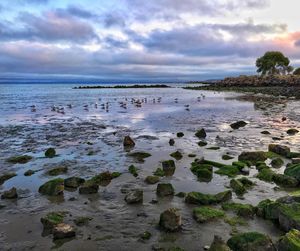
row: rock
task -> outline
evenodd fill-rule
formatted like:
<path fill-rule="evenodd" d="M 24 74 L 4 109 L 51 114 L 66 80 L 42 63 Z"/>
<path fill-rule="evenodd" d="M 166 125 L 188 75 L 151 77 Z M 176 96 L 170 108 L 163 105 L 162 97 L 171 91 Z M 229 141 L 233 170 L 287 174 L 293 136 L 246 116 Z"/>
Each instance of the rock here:
<path fill-rule="evenodd" d="M 200 141 L 196 144 L 198 144 L 198 146 L 203 147 L 207 145 L 208 143 L 205 141 Z"/>
<path fill-rule="evenodd" d="M 289 175 L 278 174 L 274 174 L 272 180 L 278 185 L 282 187 L 289 188 L 293 188 L 298 186 L 299 182 L 296 178 L 288 176 Z"/>
<path fill-rule="evenodd" d="M 246 189 L 244 186 L 239 180 L 233 179 L 230 182 L 230 186 L 236 194 L 236 195 L 241 196 L 248 191 Z"/>
<path fill-rule="evenodd" d="M 202 207 L 195 208 L 193 211 L 193 216 L 195 220 L 199 223 L 204 223 L 215 219 L 224 217 L 225 215 L 225 213 L 221 210 L 216 209 L 209 207 L 202 206 Z"/>
<path fill-rule="evenodd" d="M 300 183 L 300 164 L 291 164 L 293 165 L 288 165 L 285 170 L 284 173 L 284 174 L 297 179 Z"/>
<path fill-rule="evenodd" d="M 174 139 L 170 139 L 169 141 L 169 145 L 172 146 L 174 146 L 175 142 L 175 140 Z"/>
<path fill-rule="evenodd" d="M 277 144 L 270 144 L 268 148 L 270 152 L 272 152 L 285 157 L 288 157 L 290 153 L 290 149 L 289 147 Z"/>
<path fill-rule="evenodd" d="M 246 233 L 237 234 L 228 240 L 227 244 L 232 251 L 276 251 L 276 249 L 269 236 L 256 232 L 248 232 Z"/>
<path fill-rule="evenodd" d="M 205 129 L 203 128 L 199 129 L 195 134 L 195 136 L 201 139 L 202 138 L 206 138 L 207 135 Z"/>
<path fill-rule="evenodd" d="M 181 158 L 183 157 L 181 153 L 182 152 L 177 151 L 172 153 L 171 152 L 170 156 L 176 159 L 177 160 L 183 159 Z"/>
<path fill-rule="evenodd" d="M 300 231 L 295 229 L 292 229 L 284 236 L 280 238 L 277 247 L 278 245 L 278 251 L 299 251 L 300 249 Z"/>
<path fill-rule="evenodd" d="M 64 186 L 70 188 L 77 188 L 85 182 L 86 181 L 82 178 L 76 177 L 70 177 L 64 180 Z"/>
<path fill-rule="evenodd" d="M 295 135 L 300 132 L 296 129 L 292 128 L 293 129 L 288 129 L 287 132 L 288 135 Z"/>
<path fill-rule="evenodd" d="M 15 173 L 7 173 L 0 176 L 0 185 L 1 185 L 6 181 L 18 175 Z"/>
<path fill-rule="evenodd" d="M 184 136 L 184 133 L 182 132 L 178 132 L 177 135 L 178 138 L 180 138 Z"/>
<path fill-rule="evenodd" d="M 152 234 L 150 232 L 146 231 L 140 235 L 140 239 L 143 240 L 149 240 L 151 238 Z"/>
<path fill-rule="evenodd" d="M 88 180 L 83 183 L 79 188 L 79 193 L 82 194 L 93 194 L 98 193 L 99 187 L 98 183 L 97 185 L 92 179 L 90 180 Z"/>
<path fill-rule="evenodd" d="M 45 152 L 45 157 L 50 158 L 51 158 L 55 157 L 56 153 L 55 149 L 53 148 L 48 148 Z"/>
<path fill-rule="evenodd" d="M 135 146 L 135 142 L 133 140 L 130 136 L 125 136 L 123 142 L 123 146 L 126 147 L 134 147 Z"/>
<path fill-rule="evenodd" d="M 232 194 L 230 190 L 227 190 L 227 191 L 219 193 L 215 195 L 205 194 L 198 192 L 189 192 L 185 198 L 185 202 L 190 204 L 205 205 L 217 204 L 218 203 L 224 202 L 231 199 L 232 198 Z"/>
<path fill-rule="evenodd" d="M 220 236 L 215 235 L 214 238 L 214 239 L 209 249 L 207 250 L 210 251 L 230 251 L 230 249 Z"/>
<path fill-rule="evenodd" d="M 229 190 L 225 190 L 227 191 L 221 192 L 216 194 L 215 196 L 217 203 L 225 202 L 232 199 L 232 192 Z"/>
<path fill-rule="evenodd" d="M 52 229 L 57 225 L 61 223 L 63 223 L 64 218 L 66 213 L 64 212 L 50 212 L 45 216 L 41 218 L 41 222 L 43 225 L 44 229 Z"/>
<path fill-rule="evenodd" d="M 89 217 L 76 217 L 78 218 L 74 219 L 74 224 L 75 222 L 76 226 L 83 226 L 88 224 L 93 218 Z"/>
<path fill-rule="evenodd" d="M 213 166 L 209 164 L 204 164 L 198 161 L 193 161 L 191 165 L 191 169 L 192 173 L 196 175 L 197 176 L 199 181 L 207 182 L 211 181 L 211 180 L 213 176 Z"/>
<path fill-rule="evenodd" d="M 244 127 L 248 124 L 244 121 L 237 121 L 237 122 L 230 124 L 230 127 L 235 130 L 240 128 L 243 127 Z"/>
<path fill-rule="evenodd" d="M 180 198 L 184 198 L 186 195 L 186 193 L 184 192 L 180 192 L 175 195 L 176 196 Z"/>
<path fill-rule="evenodd" d="M 257 163 L 255 162 L 264 161 L 268 158 L 267 157 L 265 153 L 266 152 L 260 151 L 256 151 L 258 152 L 243 152 L 239 155 L 238 160 L 241 161 L 246 162 L 248 161 L 252 163 L 252 164 L 256 164 Z"/>
<path fill-rule="evenodd" d="M 162 168 L 158 168 L 152 173 L 156 176 L 162 177 L 166 175 L 165 174 Z"/>
<path fill-rule="evenodd" d="M 135 177 L 139 176 L 138 175 L 137 169 L 134 165 L 130 165 L 128 169 L 129 172 Z"/>
<path fill-rule="evenodd" d="M 227 202 L 222 204 L 222 208 L 226 211 L 228 211 L 229 210 L 234 212 L 239 216 L 247 218 L 253 218 L 256 212 L 256 208 L 253 206 L 249 204 L 233 203 Z"/>
<path fill-rule="evenodd" d="M 169 209 L 168 209 L 161 214 L 160 217 L 159 225 L 165 230 L 173 232 L 174 231 L 178 231 L 181 227 L 182 223 L 181 222 L 181 216 L 178 208 L 171 208 Z"/>
<path fill-rule="evenodd" d="M 272 167 L 275 168 L 279 168 L 283 166 L 284 162 L 281 158 L 274 158 L 276 159 L 272 159 L 271 164 Z"/>
<path fill-rule="evenodd" d="M 173 184 L 167 183 L 160 183 L 157 185 L 157 189 L 156 192 L 158 196 L 167 196 L 174 195 L 174 189 L 172 185 Z"/>
<path fill-rule="evenodd" d="M 58 179 L 54 179 L 47 182 L 46 183 L 39 187 L 39 193 L 44 194 L 42 195 L 46 195 L 53 196 L 62 195 L 64 190 L 64 180 L 60 178 L 56 178 Z"/>
<path fill-rule="evenodd" d="M 7 163 L 8 162 L 15 164 L 24 164 L 28 162 L 32 159 L 32 157 L 27 155 L 20 155 L 22 156 L 18 156 L 10 157 L 11 158 L 7 159 Z"/>
<path fill-rule="evenodd" d="M 300 164 L 300 158 L 292 158 L 292 164 Z"/>
<path fill-rule="evenodd" d="M 230 160 L 234 158 L 234 157 L 231 156 L 227 154 L 226 154 L 222 156 L 222 159 L 225 160 Z"/>
<path fill-rule="evenodd" d="M 128 204 L 132 204 L 141 203 L 143 202 L 143 190 L 139 189 L 135 189 L 130 191 L 126 194 L 125 199 L 125 200 Z"/>
<path fill-rule="evenodd" d="M 243 175 L 249 175 L 250 174 L 250 170 L 249 167 L 244 167 L 240 170 Z"/>
<path fill-rule="evenodd" d="M 34 174 L 35 172 L 36 171 L 29 169 L 31 170 L 27 170 L 24 174 L 24 176 L 30 176 Z"/>
<path fill-rule="evenodd" d="M 159 182 L 160 178 L 157 176 L 147 176 L 145 180 L 146 183 L 151 184 L 155 184 Z"/>
<path fill-rule="evenodd" d="M 10 190 L 4 191 L 2 195 L 1 194 L 1 199 L 14 199 L 18 198 L 18 196 L 17 191 L 15 187 L 11 188 Z"/>
<path fill-rule="evenodd" d="M 67 173 L 68 169 L 67 167 L 58 167 L 54 168 L 48 171 L 47 174 L 51 176 L 56 176 L 58 175 Z"/>
<path fill-rule="evenodd" d="M 163 171 L 166 176 L 172 176 L 174 173 L 176 168 L 175 163 L 173 160 L 166 160 L 168 161 L 163 161 L 162 164 Z"/>
<path fill-rule="evenodd" d="M 150 153 L 144 152 L 131 152 L 133 153 L 129 153 L 128 156 L 135 158 L 138 162 L 142 162 L 146 161 L 143 159 L 150 157 L 151 155 Z"/>
<path fill-rule="evenodd" d="M 268 135 L 272 134 L 268 131 L 262 131 L 261 134 Z"/>
<path fill-rule="evenodd" d="M 60 223 L 54 227 L 53 232 L 53 238 L 54 240 L 68 238 L 75 237 L 76 233 L 74 227 L 71 226 L 71 225 L 63 223 Z"/>

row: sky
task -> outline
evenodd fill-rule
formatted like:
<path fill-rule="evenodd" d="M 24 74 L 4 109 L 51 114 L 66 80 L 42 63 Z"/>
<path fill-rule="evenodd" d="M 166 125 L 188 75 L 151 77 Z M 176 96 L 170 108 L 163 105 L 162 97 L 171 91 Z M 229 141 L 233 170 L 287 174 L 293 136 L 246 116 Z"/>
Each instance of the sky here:
<path fill-rule="evenodd" d="M 295 0 L 168 0 L 52 0 L 0 0 L 0 77 L 48 78 L 56 77 L 96 78 L 101 80 L 140 81 L 182 81 L 212 79 L 256 73 L 255 60 L 267 51 L 279 50 L 289 57 L 293 66 L 300 66 L 300 28 L 299 17 L 300 1 Z"/>

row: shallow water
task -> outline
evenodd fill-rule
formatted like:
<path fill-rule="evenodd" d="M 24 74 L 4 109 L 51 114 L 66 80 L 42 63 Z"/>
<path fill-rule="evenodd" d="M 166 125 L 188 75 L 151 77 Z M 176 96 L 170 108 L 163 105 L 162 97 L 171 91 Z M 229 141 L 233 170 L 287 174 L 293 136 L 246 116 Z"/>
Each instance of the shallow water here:
<path fill-rule="evenodd" d="M 183 90 L 176 84 L 175 88 L 161 89 L 106 89 L 74 90 L 70 84 L 25 84 L 23 85 L 0 85 L 0 174 L 9 171 L 15 171 L 18 175 L 0 186 L 0 192 L 15 186 L 18 190 L 20 197 L 17 201 L 0 201 L 6 207 L 0 210 L 0 250 L 47 250 L 54 247 L 60 250 L 121 250 L 151 250 L 152 245 L 157 244 L 166 247 L 179 246 L 188 250 L 201 250 L 203 246 L 210 244 L 214 234 L 220 234 L 225 240 L 230 237 L 231 227 L 222 220 L 199 225 L 192 217 L 193 206 L 185 204 L 182 198 L 158 198 L 158 204 L 149 203 L 156 198 L 156 185 L 148 185 L 143 182 L 144 178 L 160 166 L 160 161 L 172 158 L 168 155 L 179 149 L 185 157 L 177 162 L 175 176 L 162 178 L 161 182 L 171 182 L 177 192 L 197 191 L 212 194 L 226 190 L 229 183 L 229 178 L 215 174 L 213 180 L 208 183 L 199 182 L 189 169 L 192 160 L 187 154 L 194 153 L 199 157 L 203 156 L 207 159 L 219 161 L 224 153 L 229 153 L 236 157 L 242 150 L 266 150 L 269 143 L 273 142 L 272 137 L 282 137 L 281 143 L 288 145 L 295 151 L 299 151 L 300 136 L 286 136 L 285 130 L 299 126 L 300 102 L 265 98 L 241 98 L 239 94 Z M 87 178 L 106 170 L 124 173 L 105 187 L 101 187 L 98 194 L 86 196 L 66 190 L 63 198 L 58 199 L 45 197 L 38 193 L 38 187 L 46 181 L 52 178 L 45 174 L 47 170 L 60 165 L 68 166 L 68 173 L 63 178 L 75 175 Z M 89 216 L 93 218 L 87 226 L 77 227 L 77 235 L 75 239 L 60 243 L 53 243 L 51 235 L 43 236 L 40 218 L 52 210 L 68 210 L 72 216 L 67 219 L 71 222 L 76 216 Z M 258 184 L 244 196 L 244 201 L 234 197 L 235 202 L 256 204 L 266 198 L 277 198 L 287 194 L 287 190 L 274 191 L 275 184 L 264 183 L 255 178 L 256 170 L 252 169 L 250 177 Z M 170 207 L 176 207 L 182 210 L 183 228 L 180 233 L 165 233 L 157 228 L 160 212 Z M 136 145 L 134 150 L 150 152 L 152 156 L 143 163 L 137 163 L 128 156 L 122 145 L 123 137 L 129 134 L 134 138 Z M 282 233 L 269 222 L 257 218 L 248 221 L 248 226 L 238 226 L 239 231 L 257 230 L 268 234 L 275 239 Z M 142 187 L 144 191 L 144 205 L 127 205 L 120 190 L 125 187 Z M 10 164 L 5 161 L 9 156 L 27 154 L 33 156 L 33 160 L 25 164 Z M 208 146 L 201 148 L 197 145 L 198 140 L 194 135 L 196 130 L 203 127 L 206 129 Z M 250 123 L 246 127 L 232 132 L 228 124 L 238 120 L 244 120 Z M 56 147 L 58 156 L 51 159 L 44 158 L 44 151 L 49 147 Z M 130 164 L 135 164 L 139 169 L 139 178 L 134 178 L 127 170 Z M 139 236 L 145 231 L 152 232 L 152 238 L 144 242 L 139 241 Z M 39 170 L 33 175 L 26 178 L 23 174 L 28 169 Z M 131 103 L 131 99 L 144 100 L 140 108 Z M 174 146 L 169 146 L 168 142 L 170 138 L 174 138 L 176 142 Z M 220 150 L 215 151 L 206 149 L 211 146 L 219 146 Z M 176 138 L 176 132 L 184 132 L 184 138 Z M 263 135 L 259 133 L 267 129 L 273 135 Z M 283 116 L 288 117 L 285 122 L 280 121 Z M 76 197 L 76 201 L 68 201 L 72 197 Z M 92 150 L 94 155 L 87 155 Z"/>

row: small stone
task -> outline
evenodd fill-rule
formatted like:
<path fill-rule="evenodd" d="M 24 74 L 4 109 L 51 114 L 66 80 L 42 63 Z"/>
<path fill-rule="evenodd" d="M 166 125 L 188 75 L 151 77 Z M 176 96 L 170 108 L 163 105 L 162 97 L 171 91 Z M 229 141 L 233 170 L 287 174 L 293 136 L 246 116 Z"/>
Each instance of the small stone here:
<path fill-rule="evenodd" d="M 177 135 L 178 138 L 180 138 L 184 136 L 184 133 L 180 132 L 178 132 Z"/>
<path fill-rule="evenodd" d="M 175 140 L 174 139 L 170 139 L 169 141 L 169 145 L 172 146 L 175 144 Z"/>
<path fill-rule="evenodd" d="M 130 191 L 126 194 L 125 199 L 125 200 L 128 204 L 132 204 L 141 203 L 143 202 L 143 190 L 139 189 L 135 189 Z"/>
<path fill-rule="evenodd" d="M 30 169 L 31 170 L 27 170 L 24 174 L 24 176 L 30 176 L 34 174 L 36 172 L 34 171 Z"/>
<path fill-rule="evenodd" d="M 174 173 L 176 168 L 175 163 L 173 160 L 166 160 L 168 161 L 163 161 L 162 163 L 162 167 L 165 175 L 168 176 L 172 176 Z"/>
<path fill-rule="evenodd" d="M 206 129 L 202 128 L 198 130 L 195 134 L 196 137 L 204 139 L 204 137 L 205 139 L 207 135 L 205 130 Z"/>
<path fill-rule="evenodd" d="M 170 208 L 165 211 L 160 215 L 160 219 L 159 224 L 164 230 L 171 231 L 176 231 L 180 229 L 182 224 L 181 221 L 181 216 L 178 208 Z"/>
<path fill-rule="evenodd" d="M 99 185 L 94 182 L 95 181 L 89 180 L 84 183 L 84 184 L 79 187 L 79 193 L 82 194 L 92 194 L 97 193 L 99 189 Z"/>
<path fill-rule="evenodd" d="M 157 185 L 157 189 L 156 191 L 157 195 L 162 197 L 163 196 L 169 196 L 174 195 L 174 189 L 172 185 L 173 184 L 167 183 L 161 183 Z"/>
<path fill-rule="evenodd" d="M 86 181 L 82 178 L 76 177 L 71 177 L 64 180 L 64 186 L 66 187 L 73 188 L 77 188 L 85 182 Z"/>
<path fill-rule="evenodd" d="M 134 147 L 135 146 L 135 142 L 133 140 L 130 136 L 125 136 L 123 142 L 124 147 Z"/>
<path fill-rule="evenodd" d="M 300 132 L 296 129 L 292 128 L 290 129 L 288 129 L 287 132 L 288 135 L 295 135 Z"/>
<path fill-rule="evenodd" d="M 146 183 L 151 184 L 155 184 L 159 182 L 160 178 L 157 176 L 147 176 L 145 180 Z"/>
<path fill-rule="evenodd" d="M 271 164 L 272 167 L 275 168 L 279 168 L 283 166 L 284 162 L 281 158 L 274 158 L 276 159 L 272 159 Z"/>
<path fill-rule="evenodd" d="M 55 157 L 56 153 L 55 149 L 53 148 L 48 148 L 45 152 L 45 157 L 50 158 L 51 158 Z"/>
<path fill-rule="evenodd" d="M 230 124 L 230 127 L 235 130 L 236 130 L 242 127 L 244 127 L 248 124 L 244 121 L 237 121 L 237 122 Z"/>
<path fill-rule="evenodd" d="M 17 191 L 15 187 L 11 188 L 10 190 L 4 191 L 2 195 L 1 194 L 1 199 L 14 199 L 18 198 L 18 196 Z"/>
<path fill-rule="evenodd" d="M 44 194 L 42 195 L 46 195 L 53 196 L 62 195 L 64 190 L 64 180 L 59 178 L 58 179 L 54 179 L 49 181 L 45 183 L 41 186 L 39 188 L 39 193 Z"/>
<path fill-rule="evenodd" d="M 53 230 L 53 237 L 56 241 L 56 239 L 61 239 L 75 237 L 76 233 L 74 227 L 71 226 L 71 225 L 63 223 L 59 223 L 61 224 L 56 225 Z"/>

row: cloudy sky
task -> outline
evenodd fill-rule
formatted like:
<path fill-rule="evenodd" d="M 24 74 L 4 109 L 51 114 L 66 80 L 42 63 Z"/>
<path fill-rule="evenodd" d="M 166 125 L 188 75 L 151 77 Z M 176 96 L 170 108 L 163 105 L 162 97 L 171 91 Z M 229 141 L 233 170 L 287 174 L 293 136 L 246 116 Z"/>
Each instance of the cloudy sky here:
<path fill-rule="evenodd" d="M 174 81 L 219 78 L 224 76 L 255 73 L 255 59 L 268 50 L 279 50 L 291 58 L 293 66 L 300 66 L 300 29 L 299 16 L 300 2 L 296 0 L 174 0 L 59 0 L 0 0 L 0 77 L 15 76 L 28 77 L 48 77 L 55 76 L 78 77 L 93 77 L 105 80 L 167 80 Z"/>

